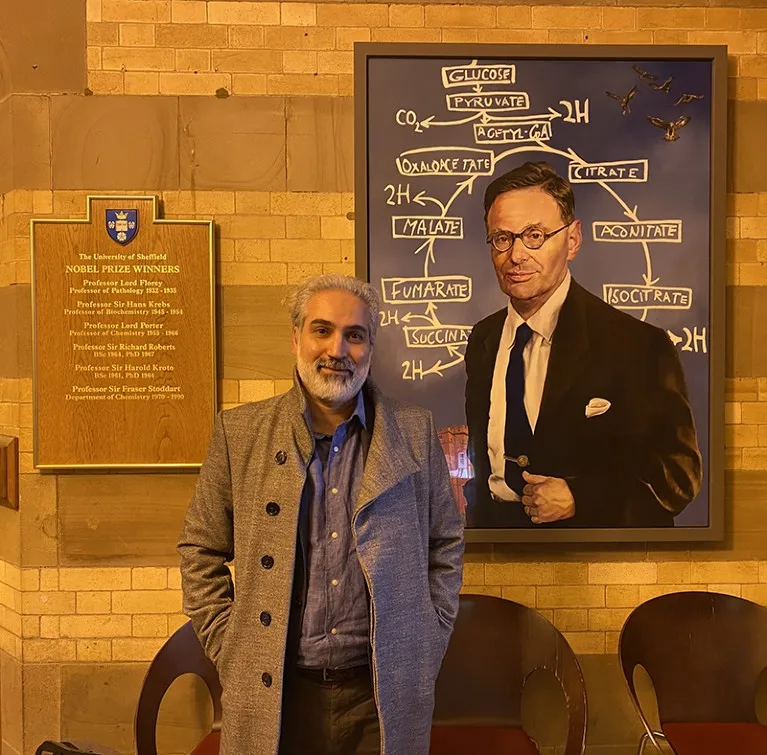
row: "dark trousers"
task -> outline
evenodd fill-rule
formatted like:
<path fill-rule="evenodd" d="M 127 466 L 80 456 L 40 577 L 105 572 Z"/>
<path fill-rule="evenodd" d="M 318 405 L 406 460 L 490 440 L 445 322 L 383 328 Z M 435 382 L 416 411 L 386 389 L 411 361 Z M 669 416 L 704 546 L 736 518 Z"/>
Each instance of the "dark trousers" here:
<path fill-rule="evenodd" d="M 294 670 L 286 671 L 279 755 L 380 755 L 380 728 L 373 694 L 371 674 L 361 674 L 340 682 L 329 682 L 307 677 Z"/>

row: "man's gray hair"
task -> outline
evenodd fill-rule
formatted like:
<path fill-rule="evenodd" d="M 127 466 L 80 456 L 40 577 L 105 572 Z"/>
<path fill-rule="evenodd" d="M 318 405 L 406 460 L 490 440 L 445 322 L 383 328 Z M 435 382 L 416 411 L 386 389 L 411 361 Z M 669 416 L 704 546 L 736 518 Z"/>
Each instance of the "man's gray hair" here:
<path fill-rule="evenodd" d="M 292 325 L 300 331 L 304 323 L 308 302 L 314 295 L 324 291 L 335 290 L 348 292 L 360 299 L 367 306 L 369 313 L 369 319 L 368 328 L 370 343 L 374 343 L 378 324 L 379 298 L 375 288 L 370 284 L 353 276 L 334 273 L 330 273 L 313 277 L 300 284 L 288 295 L 287 302 L 290 308 Z"/>

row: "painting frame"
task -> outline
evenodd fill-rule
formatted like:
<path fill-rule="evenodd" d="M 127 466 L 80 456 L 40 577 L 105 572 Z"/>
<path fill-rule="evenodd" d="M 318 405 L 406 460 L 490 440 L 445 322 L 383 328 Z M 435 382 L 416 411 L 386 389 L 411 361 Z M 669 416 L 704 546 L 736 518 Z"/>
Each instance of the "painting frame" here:
<path fill-rule="evenodd" d="M 709 61 L 711 66 L 710 149 L 710 175 L 708 221 L 709 240 L 708 261 L 708 405 L 707 464 L 703 483 L 708 495 L 708 525 L 661 527 L 609 527 L 546 529 L 466 527 L 466 542 L 489 543 L 526 542 L 620 543 L 625 542 L 714 542 L 723 540 L 725 533 L 725 482 L 724 478 L 725 442 L 725 333 L 727 118 L 727 46 L 680 45 L 676 46 L 629 45 L 546 45 L 403 43 L 356 43 L 354 49 L 355 159 L 355 268 L 358 278 L 370 280 L 370 260 L 377 250 L 371 249 L 369 213 L 369 163 L 371 152 L 377 148 L 368 138 L 370 102 L 377 95 L 368 82 L 368 67 L 371 60 L 383 58 L 436 58 L 577 61 L 589 60 L 602 61 Z"/>

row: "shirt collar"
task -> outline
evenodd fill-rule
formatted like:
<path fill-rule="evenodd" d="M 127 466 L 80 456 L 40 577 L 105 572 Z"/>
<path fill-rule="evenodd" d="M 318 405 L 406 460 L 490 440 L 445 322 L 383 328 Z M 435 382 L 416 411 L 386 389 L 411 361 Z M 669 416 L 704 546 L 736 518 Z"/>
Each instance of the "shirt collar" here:
<path fill-rule="evenodd" d="M 547 343 L 551 343 L 561 309 L 568 294 L 571 282 L 571 275 L 568 269 L 562 282 L 538 311 L 525 321 L 514 308 L 510 300 L 507 306 L 508 316 L 506 321 L 510 323 L 514 334 L 521 323 L 526 322 L 533 332 L 541 336 Z"/>

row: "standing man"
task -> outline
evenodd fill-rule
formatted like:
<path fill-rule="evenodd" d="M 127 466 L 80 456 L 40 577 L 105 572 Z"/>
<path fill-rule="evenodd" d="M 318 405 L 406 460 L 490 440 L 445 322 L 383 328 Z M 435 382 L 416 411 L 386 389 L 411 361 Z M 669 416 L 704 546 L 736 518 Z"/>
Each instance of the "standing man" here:
<path fill-rule="evenodd" d="M 435 680 L 456 618 L 462 569 L 463 525 L 450 485 L 447 465 L 429 412 L 382 396 L 368 376 L 378 317 L 378 299 L 373 287 L 350 276 L 324 275 L 300 285 L 292 301 L 293 349 L 296 356 L 295 386 L 287 394 L 220 413 L 179 544 L 185 608 L 207 653 L 217 667 L 224 689 L 221 755 L 428 755 Z M 236 557 L 236 593 L 227 563 Z"/>
<path fill-rule="evenodd" d="M 571 186 L 545 162 L 528 162 L 494 180 L 487 188 L 484 201 L 487 239 L 500 289 L 510 298 L 507 307 L 480 321 L 473 329 L 466 349 L 466 413 L 469 431 L 469 450 L 476 477 L 466 485 L 467 523 L 475 527 L 638 527 L 673 526 L 673 518 L 697 495 L 701 484 L 701 459 L 682 369 L 676 350 L 664 331 L 616 310 L 573 281 L 568 266 L 581 248 L 582 236 Z"/>

